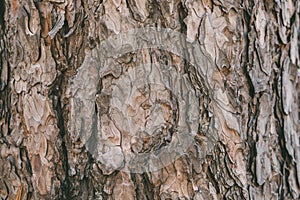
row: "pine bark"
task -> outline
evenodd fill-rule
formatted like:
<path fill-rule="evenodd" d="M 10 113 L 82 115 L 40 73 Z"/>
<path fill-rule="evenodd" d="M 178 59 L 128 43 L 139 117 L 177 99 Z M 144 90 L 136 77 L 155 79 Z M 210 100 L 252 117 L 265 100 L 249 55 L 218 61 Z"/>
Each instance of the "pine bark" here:
<path fill-rule="evenodd" d="M 169 0 L 93 0 L 54 0 L 42 1 L 0 0 L 0 199 L 300 199 L 300 124 L 299 120 L 300 76 L 299 44 L 300 32 L 300 3 L 296 0 L 269 1 Z M 186 152 L 171 163 L 158 170 L 135 173 L 122 170 L 122 157 L 120 152 L 132 151 L 145 152 L 167 145 L 174 135 L 170 135 L 180 117 L 185 117 L 179 108 L 182 104 L 172 102 L 174 91 L 180 92 L 176 84 L 170 86 L 170 92 L 153 83 L 150 89 L 146 74 L 148 63 L 161 63 L 150 69 L 159 82 L 165 78 L 184 77 L 182 91 L 193 91 L 194 96 L 189 99 L 184 108 L 187 116 L 197 115 L 198 122 L 196 136 Z M 154 27 L 158 29 L 170 29 L 187 36 L 173 42 L 193 64 L 170 52 L 153 48 L 146 48 L 124 54 L 120 57 L 99 57 L 103 49 L 100 41 L 135 28 Z M 133 140 L 127 135 L 124 119 L 115 113 L 113 107 L 125 113 L 137 109 L 146 109 L 152 106 L 163 108 L 163 114 L 157 113 L 153 116 L 168 121 L 168 126 L 149 138 L 141 135 L 142 141 Z M 107 161 L 93 153 L 108 144 L 113 161 Z M 145 123 L 145 114 L 138 115 L 130 127 Z M 148 102 L 151 95 L 163 96 L 152 105 Z M 135 83 L 138 93 L 121 93 L 130 90 Z M 112 162 L 117 168 L 111 167 L 105 162 Z M 165 66 L 171 67 L 167 73 Z M 142 85 L 145 91 L 140 91 Z"/>

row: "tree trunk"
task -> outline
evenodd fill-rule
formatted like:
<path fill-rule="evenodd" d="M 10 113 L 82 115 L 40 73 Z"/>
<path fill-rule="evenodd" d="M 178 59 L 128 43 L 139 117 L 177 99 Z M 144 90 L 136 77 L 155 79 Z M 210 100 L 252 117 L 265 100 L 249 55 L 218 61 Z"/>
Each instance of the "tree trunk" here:
<path fill-rule="evenodd" d="M 97 0 L 93 1 L 59 0 L 38 1 L 0 0 L 0 146 L 0 195 L 2 199 L 300 199 L 300 151 L 299 106 L 300 90 L 299 29 L 300 2 L 296 0 L 269 1 L 169 0 L 138 0 Z"/>

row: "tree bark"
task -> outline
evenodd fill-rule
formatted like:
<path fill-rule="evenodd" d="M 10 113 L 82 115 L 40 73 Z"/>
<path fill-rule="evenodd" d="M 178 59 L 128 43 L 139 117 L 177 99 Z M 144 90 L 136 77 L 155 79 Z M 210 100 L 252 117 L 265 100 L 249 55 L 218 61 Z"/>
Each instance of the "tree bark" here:
<path fill-rule="evenodd" d="M 300 130 L 299 121 L 300 75 L 299 44 L 300 24 L 299 20 L 300 4 L 298 0 L 280 1 L 270 0 L 266 1 L 172 0 L 116 0 L 96 1 L 56 0 L 40 1 L 0 0 L 0 168 L 0 195 L 2 199 L 300 199 Z M 136 155 L 151 155 L 140 159 L 141 165 L 125 156 Z M 189 133 L 194 133 L 190 144 L 187 137 Z M 159 157 L 153 165 L 151 156 Z M 166 38 L 158 33 L 166 30 Z M 127 31 L 139 30 L 136 35 Z M 170 47 L 159 47 L 160 43 Z"/>

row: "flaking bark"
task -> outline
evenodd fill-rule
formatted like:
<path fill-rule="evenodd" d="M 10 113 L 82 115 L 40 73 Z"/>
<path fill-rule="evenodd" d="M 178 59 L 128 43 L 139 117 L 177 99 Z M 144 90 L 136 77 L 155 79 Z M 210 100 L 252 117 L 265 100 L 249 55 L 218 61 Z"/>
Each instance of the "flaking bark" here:
<path fill-rule="evenodd" d="M 56 0 L 42 1 L 0 0 L 0 187 L 0 198 L 5 199 L 300 199 L 300 189 L 299 69 L 300 5 L 298 0 L 280 1 L 231 1 L 205 0 L 201 1 L 175 0 L 118 0 L 94 1 Z M 186 117 L 195 114 L 198 119 L 195 140 L 185 154 L 174 162 L 155 172 L 131 173 L 114 169 L 122 167 L 122 153 L 127 151 L 146 152 L 168 144 L 180 118 L 180 105 L 175 103 L 173 93 L 180 94 L 178 85 L 185 85 L 185 91 L 193 91 L 194 96 L 189 99 Z M 99 56 L 103 50 L 99 46 L 101 42 L 111 36 L 125 31 L 144 27 L 169 28 L 187 36 L 173 43 L 190 59 L 190 63 L 170 52 L 150 48 L 128 53 L 118 58 Z M 170 124 L 151 137 L 142 136 L 143 141 L 129 137 L 123 118 L 111 111 L 116 108 L 125 113 L 139 113 L 133 121 L 128 122 L 132 128 L 145 123 L 147 111 L 139 112 L 141 108 L 146 110 L 156 105 L 156 117 L 165 120 Z M 177 77 L 185 77 L 170 85 L 171 92 L 161 87 L 160 81 L 168 78 L 177 81 Z M 160 63 L 150 68 L 155 81 L 147 80 L 147 63 Z M 106 145 L 111 148 L 100 158 L 96 157 L 97 151 Z M 152 131 L 155 123 L 154 119 L 146 128 Z M 129 89 L 136 84 L 135 91 L 130 94 Z M 151 101 L 153 95 L 164 97 Z M 73 128 L 84 131 L 84 137 Z M 169 66 L 171 70 L 166 72 L 165 66 Z M 104 164 L 111 161 L 112 167 Z M 80 116 L 85 120 L 84 128 Z M 125 97 L 130 101 L 122 102 Z M 142 77 L 133 77 L 136 73 Z M 83 145 L 88 141 L 89 146 Z"/>

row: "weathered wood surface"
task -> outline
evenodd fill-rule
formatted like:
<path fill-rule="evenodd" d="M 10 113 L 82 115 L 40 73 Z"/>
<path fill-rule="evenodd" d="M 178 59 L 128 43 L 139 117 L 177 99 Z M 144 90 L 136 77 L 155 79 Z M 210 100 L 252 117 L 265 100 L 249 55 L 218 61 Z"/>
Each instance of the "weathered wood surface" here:
<path fill-rule="evenodd" d="M 300 199 L 300 187 L 299 71 L 300 3 L 296 0 L 269 1 L 167 0 L 157 1 L 127 0 L 85 1 L 67 0 L 29 1 L 13 0 L 0 0 L 0 190 L 1 199 L 246 199 Z M 171 52 L 153 48 L 145 48 L 116 57 L 100 56 L 103 51 L 101 43 L 111 36 L 130 30 L 144 27 L 168 28 L 187 36 L 171 42 L 190 62 Z M 187 119 L 196 119 L 198 123 L 189 130 L 195 130 L 196 136 L 186 153 L 175 161 L 155 171 L 147 171 L 143 173 L 130 173 L 122 168 L 127 152 L 149 152 L 166 145 L 176 137 L 175 129 Z M 138 131 L 144 126 L 144 132 L 155 133 L 149 136 Z"/>

